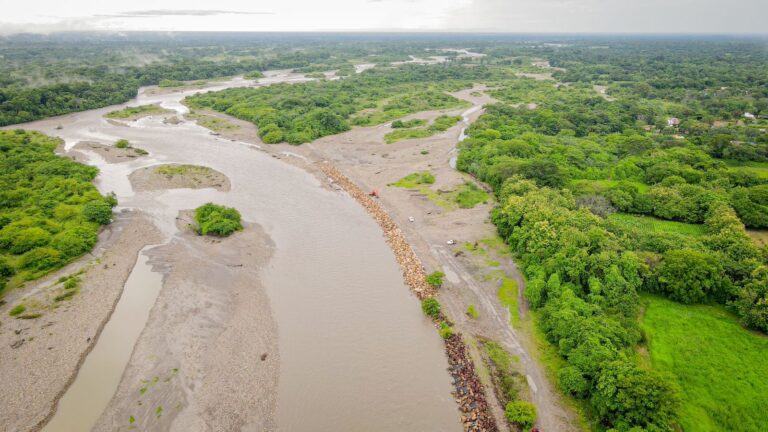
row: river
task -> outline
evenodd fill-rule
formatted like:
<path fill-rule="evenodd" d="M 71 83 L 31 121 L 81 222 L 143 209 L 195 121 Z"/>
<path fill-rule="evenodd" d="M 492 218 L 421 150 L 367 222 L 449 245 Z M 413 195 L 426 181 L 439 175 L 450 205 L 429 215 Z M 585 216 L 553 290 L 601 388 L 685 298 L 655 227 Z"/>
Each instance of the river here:
<path fill-rule="evenodd" d="M 179 101 L 194 92 L 154 94 L 142 88 L 137 99 L 123 105 L 82 112 L 22 125 L 64 139 L 68 150 L 80 141 L 98 141 L 108 145 L 123 137 L 151 154 L 147 157 L 112 165 L 90 152 L 90 162 L 101 169 L 96 185 L 103 193 L 115 192 L 122 208 L 138 209 L 150 216 L 168 240 L 178 236 L 175 219 L 180 210 L 194 208 L 209 201 L 236 207 L 247 221 L 261 224 L 276 245 L 275 252 L 262 276 L 278 326 L 278 342 L 281 360 L 278 384 L 277 426 L 284 431 L 364 430 L 369 431 L 457 431 L 461 430 L 441 340 L 430 321 L 422 315 L 418 302 L 404 285 L 399 267 L 379 228 L 360 206 L 344 193 L 326 190 L 316 178 L 302 170 L 270 157 L 254 146 L 222 139 L 190 121 L 170 126 L 157 117 L 144 118 L 125 127 L 106 122 L 102 114 L 122 107 L 156 103 L 182 113 L 187 110 Z M 97 354 L 116 337 L 106 329 L 141 326 L 147 320 L 116 313 L 135 291 L 126 288 L 116 311 L 68 391 L 106 395 L 96 402 L 66 394 L 54 418 L 79 416 L 75 405 L 87 403 L 93 409 L 106 404 L 118 385 L 112 380 L 92 380 L 94 369 L 100 367 L 112 368 L 108 373 L 120 375 L 131 354 L 129 349 L 122 360 L 99 365 Z M 182 163 L 206 165 L 228 175 L 232 186 L 229 192 L 183 189 L 135 193 L 127 177 L 133 170 L 160 163 Z M 302 81 L 302 77 L 284 72 L 271 72 L 261 83 Z M 235 78 L 197 91 L 252 85 L 252 81 Z M 46 431 L 69 431 L 65 421 L 54 420 Z M 140 257 L 136 267 L 144 272 L 144 257 Z"/>

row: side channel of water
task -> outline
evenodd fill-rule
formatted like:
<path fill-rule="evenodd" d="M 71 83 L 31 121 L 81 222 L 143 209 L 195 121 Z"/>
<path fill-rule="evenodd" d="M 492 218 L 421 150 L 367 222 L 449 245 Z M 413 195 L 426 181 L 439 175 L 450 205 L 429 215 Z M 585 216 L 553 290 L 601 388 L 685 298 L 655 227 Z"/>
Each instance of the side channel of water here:
<path fill-rule="evenodd" d="M 135 266 L 127 280 L 122 294 L 114 311 L 99 337 L 93 349 L 87 356 L 74 381 L 59 402 L 56 412 L 51 420 L 44 428 L 43 432 L 69 432 L 90 430 L 111 399 L 128 362 L 134 346 L 148 319 L 149 313 L 157 298 L 162 284 L 162 274 L 153 272 L 144 251 L 153 246 L 147 246 L 140 252 Z"/>

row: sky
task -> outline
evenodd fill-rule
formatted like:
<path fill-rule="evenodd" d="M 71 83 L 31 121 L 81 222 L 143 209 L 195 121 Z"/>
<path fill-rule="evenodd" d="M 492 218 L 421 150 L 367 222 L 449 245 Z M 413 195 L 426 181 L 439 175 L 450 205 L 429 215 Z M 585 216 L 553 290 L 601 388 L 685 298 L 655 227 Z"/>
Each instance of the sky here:
<path fill-rule="evenodd" d="M 6 3 L 0 16 L 0 33 L 103 30 L 124 31 L 431 31 L 461 31 L 527 33 L 689 33 L 768 34 L 768 0 L 272 0 L 132 0 L 124 3 L 99 0 L 1 0 Z"/>

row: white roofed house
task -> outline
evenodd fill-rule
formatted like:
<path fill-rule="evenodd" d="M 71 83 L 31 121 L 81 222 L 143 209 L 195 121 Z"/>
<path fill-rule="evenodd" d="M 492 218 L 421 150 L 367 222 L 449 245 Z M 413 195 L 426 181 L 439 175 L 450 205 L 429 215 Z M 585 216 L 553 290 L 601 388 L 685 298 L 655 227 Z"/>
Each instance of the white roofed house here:
<path fill-rule="evenodd" d="M 743 115 L 743 117 L 747 119 L 754 120 L 756 119 L 756 115 L 749 112 L 745 112 Z"/>
<path fill-rule="evenodd" d="M 667 123 L 668 126 L 671 127 L 678 127 L 680 124 L 680 119 L 679 119 L 675 117 L 670 117 L 672 118 L 668 118 Z"/>

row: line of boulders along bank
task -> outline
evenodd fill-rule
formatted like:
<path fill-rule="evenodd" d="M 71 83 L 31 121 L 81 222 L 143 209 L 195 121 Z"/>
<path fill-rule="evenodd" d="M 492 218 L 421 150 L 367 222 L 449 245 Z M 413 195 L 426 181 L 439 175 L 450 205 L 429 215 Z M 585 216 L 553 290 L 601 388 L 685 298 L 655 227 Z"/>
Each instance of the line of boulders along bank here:
<path fill-rule="evenodd" d="M 317 165 L 323 173 L 360 203 L 381 227 L 403 273 L 404 281 L 420 300 L 435 297 L 436 290 L 426 282 L 426 276 L 421 262 L 399 228 L 374 198 L 368 195 L 328 162 L 321 162 Z M 484 389 L 477 375 L 474 364 L 459 332 L 444 341 L 446 352 L 449 362 L 449 370 L 453 378 L 454 394 L 462 413 L 461 418 L 465 432 L 497 432 L 498 428 L 492 415 L 486 399 Z"/>

